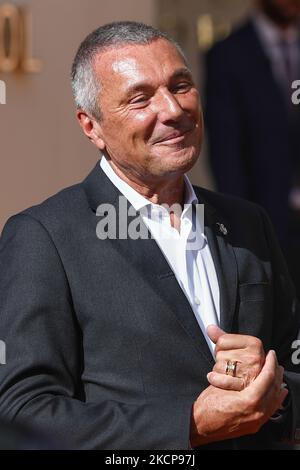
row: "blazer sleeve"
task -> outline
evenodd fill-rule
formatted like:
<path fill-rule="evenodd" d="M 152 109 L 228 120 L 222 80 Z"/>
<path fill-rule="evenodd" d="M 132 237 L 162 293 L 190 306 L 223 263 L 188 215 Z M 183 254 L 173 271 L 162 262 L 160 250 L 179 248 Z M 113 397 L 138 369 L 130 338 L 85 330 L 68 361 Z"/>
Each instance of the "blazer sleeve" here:
<path fill-rule="evenodd" d="M 261 209 L 265 231 L 266 238 L 269 246 L 273 277 L 273 304 L 274 312 L 272 334 L 272 343 L 271 347 L 276 351 L 279 363 L 285 368 L 284 378 L 288 386 L 291 400 L 290 411 L 290 417 L 287 421 L 289 425 L 285 432 L 285 437 L 289 440 L 295 442 L 300 442 L 300 340 L 300 312 L 299 303 L 295 294 L 295 290 L 270 220 L 263 209 Z"/>
<path fill-rule="evenodd" d="M 67 277 L 60 257 L 53 240 L 44 226 L 29 214 L 20 214 L 11 218 L 5 226 L 0 242 L 0 337 L 6 346 L 6 363 L 0 365 L 0 413 L 6 420 L 30 424 L 34 429 L 46 431 L 62 448 L 83 449 L 188 449 L 190 420 L 192 404 L 190 397 L 146 399 L 142 397 L 136 404 L 106 400 L 93 403 L 86 401 L 81 377 L 84 357 L 82 335 L 74 309 Z"/>

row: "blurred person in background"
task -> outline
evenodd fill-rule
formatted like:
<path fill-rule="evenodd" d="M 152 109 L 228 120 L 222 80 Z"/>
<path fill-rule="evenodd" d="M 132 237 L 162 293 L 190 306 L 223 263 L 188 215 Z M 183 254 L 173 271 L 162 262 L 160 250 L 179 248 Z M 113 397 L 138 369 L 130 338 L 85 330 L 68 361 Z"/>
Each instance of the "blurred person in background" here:
<path fill-rule="evenodd" d="M 251 200 L 264 206 L 272 220 L 286 257 L 299 294 L 300 290 L 300 206 L 300 107 L 292 103 L 292 82 L 300 78 L 300 47 L 299 24 L 300 0 L 257 0 L 250 16 L 245 23 L 224 40 L 216 44 L 209 52 L 207 58 L 206 115 L 211 163 L 218 190 Z"/>

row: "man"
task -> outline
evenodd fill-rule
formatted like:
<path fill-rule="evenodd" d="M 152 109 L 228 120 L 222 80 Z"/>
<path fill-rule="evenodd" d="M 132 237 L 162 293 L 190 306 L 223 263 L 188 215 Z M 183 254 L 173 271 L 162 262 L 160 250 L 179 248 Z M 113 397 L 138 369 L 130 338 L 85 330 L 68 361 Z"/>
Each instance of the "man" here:
<path fill-rule="evenodd" d="M 269 222 L 260 208 L 246 202 L 193 187 L 185 174 L 197 160 L 201 145 L 203 126 L 199 97 L 182 52 L 169 38 L 151 27 L 131 21 L 104 25 L 89 35 L 81 45 L 73 62 L 72 81 L 79 122 L 85 134 L 104 156 L 83 183 L 68 188 L 45 202 L 10 219 L 3 231 L 0 250 L 0 299 L 2 340 L 6 342 L 7 360 L 0 370 L 0 412 L 10 420 L 27 421 L 69 441 L 70 447 L 80 449 L 145 449 L 240 448 L 266 446 L 277 439 L 295 439 L 299 434 L 300 423 L 299 396 L 299 367 L 295 362 L 292 348 L 299 326 L 299 316 L 289 278 Z M 205 218 L 203 222 L 197 203 L 204 204 Z M 286 369 L 284 379 L 288 388 L 283 388 L 283 365 Z"/>
<path fill-rule="evenodd" d="M 227 38 L 212 48 L 207 57 L 206 116 L 209 141 L 211 163 L 218 190 L 248 199 L 260 204 L 266 209 L 274 225 L 282 247 L 285 251 L 299 296 L 300 288 L 299 255 L 298 241 L 300 232 L 299 203 L 300 171 L 299 163 L 300 145 L 299 133 L 300 121 L 300 107 L 292 104 L 292 83 L 300 78 L 300 47 L 299 22 L 300 4 L 299 0 L 256 0 L 250 18 Z"/>

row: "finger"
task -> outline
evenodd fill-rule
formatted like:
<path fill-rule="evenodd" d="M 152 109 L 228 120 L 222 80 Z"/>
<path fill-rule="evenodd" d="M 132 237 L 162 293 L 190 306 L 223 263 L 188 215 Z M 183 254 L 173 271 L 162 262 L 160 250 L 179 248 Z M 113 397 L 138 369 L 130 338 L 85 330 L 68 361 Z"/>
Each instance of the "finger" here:
<path fill-rule="evenodd" d="M 279 411 L 277 410 L 283 409 L 283 403 L 289 392 L 288 389 L 284 388 L 280 388 L 279 395 L 279 396 L 275 402 L 275 404 L 271 413 L 271 415 L 272 415 L 277 412 Z M 270 398 L 270 402 L 271 400 L 273 398 Z"/>
<path fill-rule="evenodd" d="M 283 400 L 284 402 L 284 400 L 289 393 L 289 389 L 287 388 L 287 384 L 284 382 L 282 382 L 281 385 L 281 391 L 286 391 L 286 393 Z M 285 406 L 280 406 L 280 409 L 283 409 L 284 407 Z"/>
<path fill-rule="evenodd" d="M 258 375 L 258 372 L 261 370 L 265 360 L 265 355 L 258 352 L 252 352 L 252 351 L 237 349 L 236 350 L 220 351 L 215 353 L 215 364 L 218 369 L 217 372 L 225 372 L 228 360 L 237 362 L 237 371 L 240 372 L 235 374 L 241 376 L 242 373 L 246 371 L 249 372 L 250 369 L 255 369 L 255 375 Z"/>
<path fill-rule="evenodd" d="M 216 344 L 216 352 L 221 351 L 227 351 L 233 349 L 233 350 L 238 349 L 247 349 L 260 354 L 264 354 L 262 343 L 260 339 L 253 336 L 237 334 L 226 334 L 220 336 Z"/>
<path fill-rule="evenodd" d="M 281 390 L 279 402 L 280 403 L 278 407 L 278 409 L 281 408 L 283 408 L 282 405 L 287 396 L 288 396 L 289 392 L 287 388 L 285 388 L 281 389 Z"/>
<path fill-rule="evenodd" d="M 228 359 L 224 360 L 217 358 L 216 357 L 216 362 L 213 368 L 213 372 L 215 372 L 221 374 L 226 374 Z M 243 377 L 244 373 L 246 373 L 242 371 L 246 369 L 245 363 L 244 365 L 242 365 L 242 361 L 237 360 L 237 358 L 233 355 L 229 357 L 231 357 L 231 361 L 236 362 L 236 365 L 234 377 Z"/>
<path fill-rule="evenodd" d="M 275 413 L 281 406 L 287 394 L 285 390 L 281 388 L 283 376 L 283 367 L 276 365 L 278 364 L 275 351 L 270 350 L 266 357 L 266 360 L 261 372 L 257 377 L 247 388 L 239 393 L 247 395 L 251 402 L 255 404 L 264 403 L 264 409 L 265 421 Z"/>
<path fill-rule="evenodd" d="M 271 386 L 277 378 L 276 374 L 277 372 L 277 366 L 276 362 L 277 362 L 275 351 L 270 350 L 267 355 L 264 365 L 260 373 L 252 383 L 247 387 L 247 393 L 256 395 L 261 398 L 268 393 Z"/>
<path fill-rule="evenodd" d="M 222 335 L 226 335 L 226 332 L 225 332 L 220 328 L 216 325 L 209 325 L 206 330 L 209 337 L 212 341 L 216 344 L 218 340 Z"/>
<path fill-rule="evenodd" d="M 221 374 L 215 372 L 211 372 L 207 374 L 207 378 L 210 384 L 215 387 L 218 388 L 225 390 L 240 391 L 244 389 L 244 383 L 243 379 L 236 377 L 232 377 L 227 375 Z"/>
<path fill-rule="evenodd" d="M 277 355 L 275 350 L 273 350 L 275 362 L 276 366 L 280 365 L 278 364 Z M 281 365 L 280 367 L 282 367 Z"/>
<path fill-rule="evenodd" d="M 278 366 L 277 357 L 276 359 L 276 354 L 274 351 L 275 367 L 275 376 L 272 385 L 269 390 L 267 397 L 270 397 L 270 400 L 272 400 L 271 396 L 275 397 L 275 401 L 276 403 L 276 398 L 277 396 L 277 400 L 281 403 L 280 398 L 282 396 L 286 396 L 286 392 L 283 392 L 283 390 L 282 386 L 284 369 L 282 366 Z"/>

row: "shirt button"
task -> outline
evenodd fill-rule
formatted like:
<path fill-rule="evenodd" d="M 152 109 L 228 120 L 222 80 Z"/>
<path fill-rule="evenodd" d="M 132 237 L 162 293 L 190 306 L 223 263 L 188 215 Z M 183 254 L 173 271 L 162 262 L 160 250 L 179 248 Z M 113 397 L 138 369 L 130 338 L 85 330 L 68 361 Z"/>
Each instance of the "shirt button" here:
<path fill-rule="evenodd" d="M 201 303 L 199 298 L 197 296 L 196 298 L 195 296 L 194 301 L 196 305 L 200 305 Z"/>

